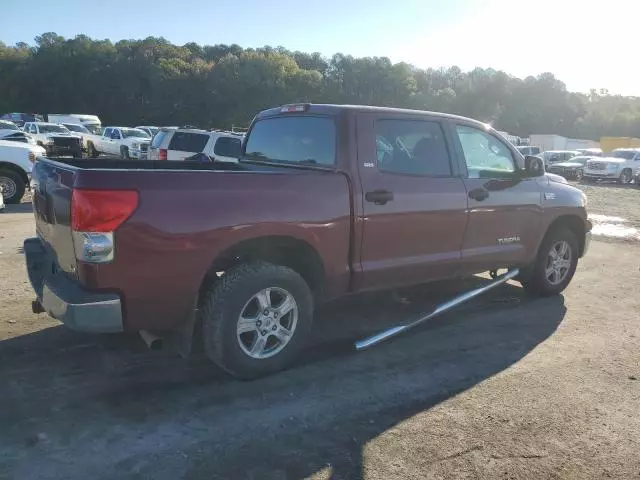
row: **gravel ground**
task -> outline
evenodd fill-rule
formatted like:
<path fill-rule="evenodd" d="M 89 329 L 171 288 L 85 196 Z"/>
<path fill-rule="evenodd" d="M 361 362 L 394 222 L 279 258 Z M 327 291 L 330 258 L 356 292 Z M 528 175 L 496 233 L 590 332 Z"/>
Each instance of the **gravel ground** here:
<path fill-rule="evenodd" d="M 553 478 L 640 478 L 640 269 L 640 240 L 598 236 L 564 295 L 547 299 L 528 298 L 514 281 L 407 336 L 362 353 L 352 352 L 351 340 L 427 309 L 460 285 L 443 285 L 436 289 L 416 288 L 406 292 L 409 304 L 400 304 L 387 294 L 356 297 L 323 308 L 315 327 L 315 342 L 296 369 L 253 382 L 238 382 L 223 375 L 198 355 L 185 362 L 166 352 L 147 352 L 135 336 L 90 336 L 71 332 L 49 318 L 30 313 L 31 292 L 24 269 L 21 242 L 34 232 L 29 203 L 10 207 L 0 217 L 0 478 L 262 479 Z M 585 185 L 592 213 L 623 218 L 628 225 L 640 225 L 640 189 Z"/>

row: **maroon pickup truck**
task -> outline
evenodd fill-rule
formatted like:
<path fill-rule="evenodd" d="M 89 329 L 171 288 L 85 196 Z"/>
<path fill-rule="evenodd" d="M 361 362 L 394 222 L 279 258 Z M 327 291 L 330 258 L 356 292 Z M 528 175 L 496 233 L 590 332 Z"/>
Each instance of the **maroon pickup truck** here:
<path fill-rule="evenodd" d="M 275 108 L 258 113 L 248 131 L 239 164 L 159 161 L 76 160 L 62 162 L 42 158 L 34 167 L 32 185 L 37 237 L 24 242 L 28 272 L 37 297 L 33 304 L 34 312 L 45 311 L 74 329 L 89 332 L 137 331 L 191 340 L 193 331 L 202 335 L 207 355 L 226 370 L 241 377 L 254 377 L 286 367 L 306 342 L 317 303 L 348 294 L 461 277 L 499 268 L 519 268 L 522 285 L 537 295 L 559 294 L 571 280 L 579 258 L 587 251 L 591 226 L 585 210 L 586 196 L 560 177 L 546 173 L 538 157 L 524 157 L 491 127 L 468 118 L 436 113 L 376 107 L 302 104 Z"/>

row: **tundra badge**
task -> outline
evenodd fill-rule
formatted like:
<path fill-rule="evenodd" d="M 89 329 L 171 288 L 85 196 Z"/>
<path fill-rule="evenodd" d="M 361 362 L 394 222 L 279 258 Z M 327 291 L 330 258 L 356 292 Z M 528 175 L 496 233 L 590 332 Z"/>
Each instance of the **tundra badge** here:
<path fill-rule="evenodd" d="M 498 238 L 498 243 L 501 244 L 508 244 L 513 243 L 520 242 L 520 237 L 518 236 L 511 236 L 513 237 Z"/>

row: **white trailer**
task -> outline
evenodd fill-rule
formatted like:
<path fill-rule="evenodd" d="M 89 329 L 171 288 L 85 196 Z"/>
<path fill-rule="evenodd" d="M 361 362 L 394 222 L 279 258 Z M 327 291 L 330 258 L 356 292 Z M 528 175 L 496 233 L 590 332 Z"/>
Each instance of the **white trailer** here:
<path fill-rule="evenodd" d="M 566 150 L 567 138 L 559 135 L 549 134 L 531 134 L 530 137 L 530 145 L 539 147 L 542 152 L 552 150 Z"/>
<path fill-rule="evenodd" d="M 51 123 L 56 123 L 61 124 L 65 123 L 82 125 L 88 129 L 93 134 L 100 135 L 102 126 L 100 118 L 96 115 L 82 114 L 48 114 L 48 121 Z"/>

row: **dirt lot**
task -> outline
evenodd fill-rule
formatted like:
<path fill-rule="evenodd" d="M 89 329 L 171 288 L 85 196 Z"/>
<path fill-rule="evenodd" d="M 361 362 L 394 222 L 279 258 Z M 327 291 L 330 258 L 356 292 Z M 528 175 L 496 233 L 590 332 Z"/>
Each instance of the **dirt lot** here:
<path fill-rule="evenodd" d="M 597 238 L 564 296 L 542 300 L 525 297 L 518 283 L 503 286 L 414 334 L 362 353 L 352 353 L 350 340 L 423 310 L 438 299 L 451 294 L 452 285 L 407 291 L 411 304 L 401 304 L 385 294 L 355 298 L 324 308 L 315 326 L 316 341 L 298 368 L 255 382 L 239 382 L 222 375 L 199 356 L 185 362 L 166 352 L 147 352 L 136 337 L 96 337 L 70 332 L 49 318 L 30 313 L 31 292 L 24 272 L 21 242 L 34 231 L 30 204 L 10 207 L 0 218 L 0 478 L 268 479 L 321 478 L 351 479 L 462 478 L 640 478 L 640 241 L 632 231 L 640 225 L 640 189 L 596 185 L 585 187 L 590 197 L 590 210 L 604 223 L 623 224 L 632 234 Z"/>

